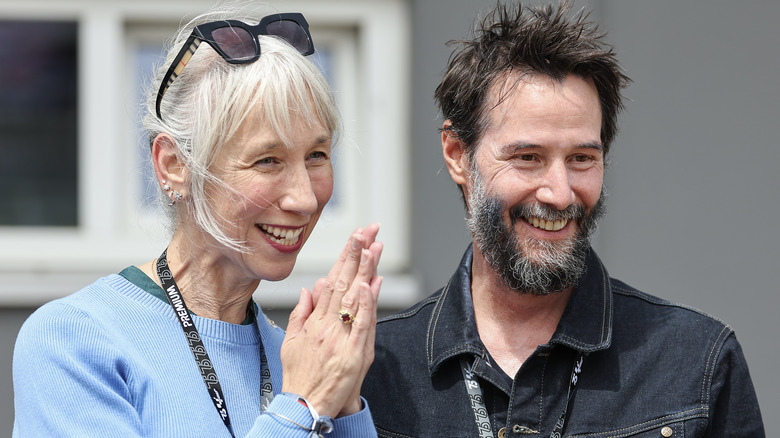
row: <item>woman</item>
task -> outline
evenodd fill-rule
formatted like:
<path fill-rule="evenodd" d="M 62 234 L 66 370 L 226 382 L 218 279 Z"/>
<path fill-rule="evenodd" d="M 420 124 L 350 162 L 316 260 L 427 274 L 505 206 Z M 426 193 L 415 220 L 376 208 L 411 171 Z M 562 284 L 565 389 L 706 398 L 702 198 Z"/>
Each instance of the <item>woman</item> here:
<path fill-rule="evenodd" d="M 159 258 L 101 279 L 73 295 L 47 304 L 33 314 L 20 331 L 14 355 L 15 437 L 106 436 L 129 437 L 301 437 L 316 436 L 363 437 L 376 435 L 367 406 L 360 397 L 360 385 L 373 358 L 376 300 L 382 280 L 375 273 L 383 245 L 375 241 L 378 225 L 356 230 L 326 278 L 317 282 L 311 292 L 304 289 L 290 317 L 287 334 L 266 319 L 251 297 L 261 281 L 287 278 L 333 190 L 331 146 L 338 122 L 333 98 L 324 78 L 304 55 L 314 52 L 307 25 L 301 14 L 273 14 L 253 27 L 212 12 L 198 18 L 180 31 L 165 64 L 156 77 L 161 91 L 150 96 L 144 123 L 150 137 L 154 170 L 173 222 L 173 238 Z"/>

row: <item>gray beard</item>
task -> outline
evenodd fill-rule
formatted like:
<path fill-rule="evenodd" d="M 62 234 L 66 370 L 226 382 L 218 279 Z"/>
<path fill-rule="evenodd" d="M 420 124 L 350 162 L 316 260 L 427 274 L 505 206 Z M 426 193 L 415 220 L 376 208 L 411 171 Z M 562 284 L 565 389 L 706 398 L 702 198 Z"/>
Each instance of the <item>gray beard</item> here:
<path fill-rule="evenodd" d="M 472 190 L 469 196 L 470 217 L 467 222 L 475 243 L 490 266 L 509 288 L 517 292 L 541 296 L 565 290 L 576 285 L 585 270 L 587 254 L 590 246 L 590 236 L 596 231 L 598 223 L 605 211 L 606 194 L 603 187 L 598 201 L 590 213 L 586 214 L 583 205 L 573 205 L 564 210 L 557 210 L 548 206 L 536 204 L 523 204 L 509 209 L 511 228 L 505 223 L 503 212 L 507 210 L 504 202 L 487 194 L 481 177 L 477 169 L 472 169 Z M 514 230 L 515 222 L 531 216 L 552 220 L 563 219 L 576 221 L 579 228 L 575 237 L 562 241 L 548 241 L 527 237 L 521 242 Z"/>

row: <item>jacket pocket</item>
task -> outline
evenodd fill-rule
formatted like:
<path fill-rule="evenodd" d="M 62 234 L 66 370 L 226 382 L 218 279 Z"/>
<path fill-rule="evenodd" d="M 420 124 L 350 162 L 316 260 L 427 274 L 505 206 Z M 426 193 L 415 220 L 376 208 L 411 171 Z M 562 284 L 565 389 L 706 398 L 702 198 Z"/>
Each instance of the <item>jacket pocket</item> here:
<path fill-rule="evenodd" d="M 701 437 L 706 429 L 707 419 L 696 415 L 680 418 L 676 416 L 667 417 L 623 428 L 600 432 L 580 433 L 578 432 L 571 435 L 565 435 L 566 438 L 692 438 Z"/>

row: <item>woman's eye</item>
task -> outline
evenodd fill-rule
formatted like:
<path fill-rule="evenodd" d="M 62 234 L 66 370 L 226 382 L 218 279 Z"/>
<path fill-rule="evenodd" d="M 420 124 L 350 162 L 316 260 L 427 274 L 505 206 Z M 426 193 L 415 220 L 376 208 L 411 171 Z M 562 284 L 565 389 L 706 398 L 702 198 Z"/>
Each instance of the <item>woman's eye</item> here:
<path fill-rule="evenodd" d="M 314 151 L 316 152 L 312 152 L 309 156 L 310 159 L 321 160 L 328 159 L 328 155 L 325 152 L 321 151 Z"/>
<path fill-rule="evenodd" d="M 264 158 L 257 160 L 255 164 L 258 165 L 270 165 L 275 163 L 277 161 L 272 157 L 267 157 L 265 158 Z"/>

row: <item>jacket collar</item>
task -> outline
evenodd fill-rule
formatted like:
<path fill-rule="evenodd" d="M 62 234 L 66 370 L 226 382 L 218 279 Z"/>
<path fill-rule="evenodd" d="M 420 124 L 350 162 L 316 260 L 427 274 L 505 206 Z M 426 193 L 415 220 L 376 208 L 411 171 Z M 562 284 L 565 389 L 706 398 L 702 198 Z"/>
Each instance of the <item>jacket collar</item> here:
<path fill-rule="evenodd" d="M 429 371 L 433 374 L 443 362 L 465 353 L 484 356 L 485 350 L 477 331 L 470 288 L 471 282 L 471 264 L 474 250 L 469 246 L 464 255 L 458 268 L 445 287 L 441 290 L 430 318 L 426 335 L 426 349 Z M 612 295 L 609 276 L 595 252 L 590 248 L 586 260 L 587 271 L 580 279 L 574 290 L 550 343 L 564 345 L 587 354 L 596 351 L 608 348 L 611 342 L 612 326 Z"/>

